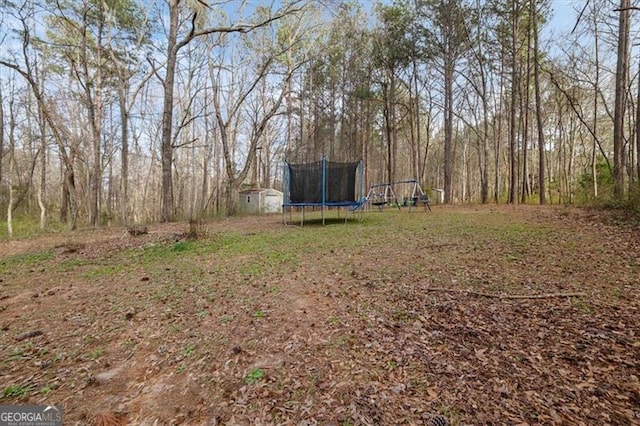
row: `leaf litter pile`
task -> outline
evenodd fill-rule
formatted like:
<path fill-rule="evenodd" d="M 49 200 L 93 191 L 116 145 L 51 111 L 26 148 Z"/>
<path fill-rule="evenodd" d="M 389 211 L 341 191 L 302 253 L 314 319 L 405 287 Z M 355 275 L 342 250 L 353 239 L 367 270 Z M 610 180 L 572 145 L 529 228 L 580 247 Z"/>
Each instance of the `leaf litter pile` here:
<path fill-rule="evenodd" d="M 527 424 L 617 425 L 640 424 L 640 237 L 637 229 L 599 212 L 553 207 L 486 207 L 435 207 L 433 212 L 367 212 L 362 222 L 331 222 L 326 226 L 283 227 L 280 216 L 250 217 L 200 224 L 196 233 L 181 224 L 151 226 L 147 234 L 131 237 L 124 228 L 75 232 L 0 243 L 0 404 L 61 404 L 66 424 L 251 424 L 362 425 L 405 424 L 450 425 Z"/>

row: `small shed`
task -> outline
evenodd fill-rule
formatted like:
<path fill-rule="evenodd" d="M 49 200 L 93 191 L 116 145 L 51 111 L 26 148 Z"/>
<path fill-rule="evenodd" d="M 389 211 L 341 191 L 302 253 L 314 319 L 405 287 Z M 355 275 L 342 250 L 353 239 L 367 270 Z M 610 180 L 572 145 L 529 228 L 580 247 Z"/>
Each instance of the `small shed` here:
<path fill-rule="evenodd" d="M 445 193 L 444 189 L 435 189 L 433 190 L 435 193 L 435 200 L 436 204 L 443 204 L 444 202 L 444 193 Z"/>
<path fill-rule="evenodd" d="M 239 195 L 239 212 L 249 214 L 272 213 L 278 213 L 282 212 L 283 196 L 283 192 L 269 188 L 262 188 L 260 189 L 252 189 L 241 191 Z"/>

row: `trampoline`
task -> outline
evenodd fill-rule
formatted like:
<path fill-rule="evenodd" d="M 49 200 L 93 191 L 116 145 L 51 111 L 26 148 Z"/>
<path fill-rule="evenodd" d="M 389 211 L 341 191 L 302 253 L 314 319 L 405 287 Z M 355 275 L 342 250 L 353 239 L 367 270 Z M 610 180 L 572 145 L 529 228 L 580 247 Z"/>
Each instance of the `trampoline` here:
<path fill-rule="evenodd" d="M 288 209 L 290 219 L 292 208 L 300 208 L 302 212 L 300 225 L 304 224 L 305 207 L 321 208 L 322 224 L 325 224 L 325 210 L 331 207 L 344 208 L 351 213 L 362 212 L 362 208 L 368 199 L 363 196 L 363 164 L 361 160 L 356 162 L 338 162 L 330 161 L 323 155 L 321 160 L 309 163 L 293 164 L 285 161 L 283 185 L 284 189 L 283 216 L 283 224 L 288 225 L 286 213 Z"/>

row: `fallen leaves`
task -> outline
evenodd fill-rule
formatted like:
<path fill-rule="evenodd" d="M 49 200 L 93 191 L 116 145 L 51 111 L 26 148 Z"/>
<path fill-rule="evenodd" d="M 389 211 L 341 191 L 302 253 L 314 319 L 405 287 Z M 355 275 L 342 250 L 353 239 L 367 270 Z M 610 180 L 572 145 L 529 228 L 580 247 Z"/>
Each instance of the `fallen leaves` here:
<path fill-rule="evenodd" d="M 282 228 L 277 217 L 239 219 L 210 225 L 221 230 L 177 253 L 170 237 L 179 230 L 158 228 L 134 238 L 121 229 L 100 240 L 97 235 L 74 235 L 83 249 L 13 267 L 2 274 L 0 360 L 6 394 L 1 403 L 61 402 L 68 422 L 88 423 L 96 413 L 107 413 L 131 424 L 430 424 L 635 424 L 640 422 L 640 329 L 638 325 L 640 285 L 631 265 L 637 265 L 638 237 L 622 228 L 605 225 L 589 226 L 595 217 L 524 206 L 490 212 L 460 208 L 436 209 L 430 214 L 386 212 L 360 224 L 298 229 Z M 42 244 L 20 243 L 24 259 L 29 259 L 29 247 L 42 250 Z M 150 252 L 156 261 L 135 261 Z"/>

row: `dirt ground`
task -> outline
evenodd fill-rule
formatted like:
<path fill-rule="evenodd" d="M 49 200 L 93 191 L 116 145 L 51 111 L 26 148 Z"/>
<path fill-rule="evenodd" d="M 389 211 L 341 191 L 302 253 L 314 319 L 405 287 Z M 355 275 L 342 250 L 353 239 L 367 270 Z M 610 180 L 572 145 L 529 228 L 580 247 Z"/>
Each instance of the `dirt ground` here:
<path fill-rule="evenodd" d="M 148 234 L 134 237 L 121 228 L 76 231 L 23 240 L 0 242 L 0 404 L 40 404 L 64 406 L 64 424 L 199 425 L 321 424 L 326 425 L 450 424 L 455 425 L 640 425 L 640 229 L 600 212 L 554 207 L 435 207 L 433 212 L 369 212 L 362 222 L 327 226 L 283 227 L 280 216 L 234 218 L 198 226 L 196 240 L 189 240 L 187 224 L 151 225 Z"/>

